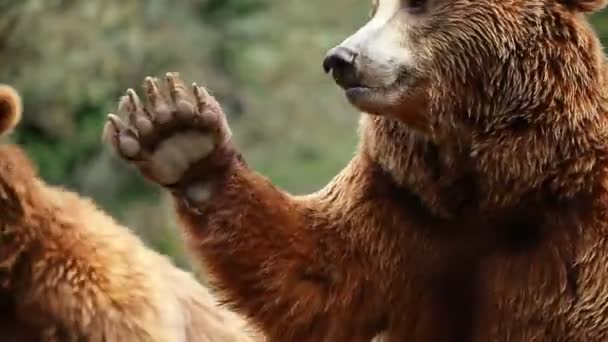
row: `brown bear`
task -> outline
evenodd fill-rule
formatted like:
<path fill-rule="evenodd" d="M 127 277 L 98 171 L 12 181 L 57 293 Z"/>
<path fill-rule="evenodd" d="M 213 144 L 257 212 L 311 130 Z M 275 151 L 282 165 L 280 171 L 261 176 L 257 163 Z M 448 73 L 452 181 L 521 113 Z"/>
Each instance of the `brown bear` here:
<path fill-rule="evenodd" d="M 0 338 L 3 342 L 54 341 L 205 342 L 243 342 L 254 341 L 254 333 L 241 318 L 220 307 L 210 293 L 189 274 L 177 268 L 165 257 L 145 247 L 143 243 L 126 228 L 122 227 L 95 207 L 91 201 L 68 191 L 47 185 L 38 178 L 28 158 L 17 146 L 2 143 L 0 150 Z M 9 131 L 18 123 L 21 113 L 20 97 L 12 88 L 0 85 L 0 134 Z"/>
<path fill-rule="evenodd" d="M 146 177 L 171 191 L 191 244 L 227 300 L 254 321 L 274 341 L 368 341 L 379 333 L 385 341 L 608 341 L 608 65 L 597 37 L 583 15 L 603 8 L 604 0 L 376 0 L 371 21 L 328 54 L 324 63 L 353 105 L 362 111 L 360 145 L 350 164 L 320 192 L 296 197 L 278 189 L 249 168 L 233 142 L 221 107 L 200 87 L 186 88 L 175 74 L 168 74 L 166 87 L 150 77 L 144 84 L 146 101 L 142 102 L 131 89 L 118 114 L 110 116 L 104 135 L 123 158 L 138 167 Z"/>

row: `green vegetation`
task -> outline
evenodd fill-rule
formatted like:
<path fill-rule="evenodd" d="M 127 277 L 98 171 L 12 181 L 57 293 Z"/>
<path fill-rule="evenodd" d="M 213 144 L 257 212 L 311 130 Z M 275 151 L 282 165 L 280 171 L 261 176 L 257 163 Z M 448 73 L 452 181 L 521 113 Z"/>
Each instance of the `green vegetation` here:
<path fill-rule="evenodd" d="M 25 98 L 25 121 L 12 140 L 24 145 L 39 165 L 41 175 L 49 182 L 66 186 L 96 199 L 101 206 L 135 230 L 154 247 L 186 265 L 167 199 L 123 164 L 118 162 L 100 143 L 100 135 L 106 112 L 111 112 L 125 88 L 137 86 L 146 75 L 162 75 L 167 71 L 179 71 L 185 79 L 207 85 L 224 105 L 238 142 L 252 165 L 283 188 L 300 194 L 318 189 L 342 168 L 355 150 L 357 113 L 346 102 L 328 77 L 322 73 L 321 61 L 327 49 L 344 38 L 366 19 L 369 5 L 367 1 L 283 0 L 120 0 L 92 1 L 57 0 L 0 0 L 0 82 L 16 85 Z M 608 12 L 596 16 L 594 21 L 602 37 L 608 40 Z"/>

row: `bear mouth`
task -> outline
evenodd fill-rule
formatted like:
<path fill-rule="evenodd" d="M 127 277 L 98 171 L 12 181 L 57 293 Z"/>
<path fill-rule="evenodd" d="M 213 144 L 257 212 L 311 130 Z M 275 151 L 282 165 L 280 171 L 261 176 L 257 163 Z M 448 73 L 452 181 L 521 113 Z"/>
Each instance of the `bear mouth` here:
<path fill-rule="evenodd" d="M 417 88 L 421 80 L 419 73 L 414 69 L 402 67 L 396 72 L 397 76 L 394 81 L 389 84 L 367 84 L 358 72 L 352 73 L 345 73 L 340 69 L 334 70 L 330 69 L 326 70 L 333 78 L 335 82 L 343 91 L 346 98 L 354 107 L 365 112 L 373 112 L 377 114 L 393 110 L 395 107 L 399 107 L 403 101 L 407 101 L 409 97 L 408 94 Z M 378 78 L 372 83 L 383 83 Z"/>
<path fill-rule="evenodd" d="M 372 113 L 381 113 L 386 107 L 388 98 L 387 95 L 387 88 L 361 86 L 354 86 L 356 87 L 345 88 L 344 92 L 347 99 L 353 106 L 365 112 Z"/>
<path fill-rule="evenodd" d="M 350 102 L 354 104 L 362 100 L 371 98 L 374 93 L 378 92 L 379 89 L 371 87 L 360 85 L 349 87 L 343 89 L 347 98 Z"/>
<path fill-rule="evenodd" d="M 358 85 L 342 89 L 349 103 L 359 110 L 369 114 L 385 116 L 410 117 L 412 110 L 419 111 L 427 107 L 425 82 L 417 83 L 415 79 L 403 79 L 387 87 L 378 87 Z"/>

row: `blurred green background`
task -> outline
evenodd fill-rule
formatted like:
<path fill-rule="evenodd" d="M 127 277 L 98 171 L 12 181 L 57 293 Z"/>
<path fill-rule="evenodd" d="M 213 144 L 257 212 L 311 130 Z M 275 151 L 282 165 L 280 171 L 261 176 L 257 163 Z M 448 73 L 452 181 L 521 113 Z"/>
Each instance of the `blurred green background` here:
<path fill-rule="evenodd" d="M 38 165 L 42 177 L 50 183 L 62 185 L 94 198 L 101 207 L 134 230 L 154 248 L 173 257 L 180 266 L 188 267 L 168 198 L 119 161 L 101 144 L 100 136 L 106 113 L 114 111 L 116 102 L 127 87 L 138 87 L 146 75 L 162 76 L 166 71 L 179 71 L 186 81 L 206 85 L 223 104 L 238 143 L 251 165 L 283 188 L 296 193 L 304 193 L 318 189 L 342 168 L 355 152 L 357 112 L 349 106 L 331 80 L 322 72 L 321 61 L 326 51 L 344 38 L 364 22 L 369 11 L 369 0 L 124 0 L 0 0 L 0 82 L 14 85 L 24 97 L 25 107 L 24 121 L 12 139 L 25 147 Z M 600 13 L 593 18 L 600 35 L 608 42 L 608 13 Z"/>

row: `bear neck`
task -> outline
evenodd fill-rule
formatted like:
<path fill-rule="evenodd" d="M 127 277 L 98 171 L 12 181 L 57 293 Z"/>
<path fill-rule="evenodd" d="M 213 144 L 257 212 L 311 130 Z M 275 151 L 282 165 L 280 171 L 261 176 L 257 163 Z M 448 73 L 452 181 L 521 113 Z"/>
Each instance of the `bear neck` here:
<path fill-rule="evenodd" d="M 444 219 L 452 219 L 468 215 L 478 215 L 489 212 L 503 212 L 526 205 L 555 205 L 585 196 L 605 187 L 604 180 L 608 164 L 608 119 L 608 110 L 603 110 L 588 118 L 575 122 L 549 121 L 524 132 L 514 131 L 510 127 L 487 134 L 481 134 L 477 131 L 452 125 L 442 133 L 431 136 L 416 132 L 398 120 L 379 116 L 364 115 L 361 124 L 361 151 L 391 176 L 395 185 L 415 195 L 430 213 Z"/>

